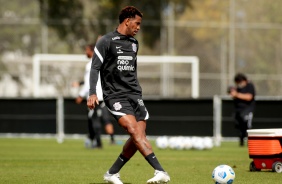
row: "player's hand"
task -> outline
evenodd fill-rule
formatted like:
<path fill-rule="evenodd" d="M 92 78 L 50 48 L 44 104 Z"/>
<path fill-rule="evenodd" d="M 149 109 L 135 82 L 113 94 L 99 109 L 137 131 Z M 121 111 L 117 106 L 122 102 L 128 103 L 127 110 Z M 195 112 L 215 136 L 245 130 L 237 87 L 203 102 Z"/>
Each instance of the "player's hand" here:
<path fill-rule="evenodd" d="M 79 82 L 75 81 L 74 83 L 73 81 L 71 86 L 76 88 L 80 86 Z"/>
<path fill-rule="evenodd" d="M 230 94 L 233 98 L 236 98 L 238 93 L 236 90 L 237 89 L 231 89 Z"/>
<path fill-rule="evenodd" d="M 79 96 L 75 99 L 75 101 L 78 105 L 79 104 L 83 101 L 83 98 Z"/>
<path fill-rule="evenodd" d="M 87 105 L 89 109 L 94 109 L 96 104 L 100 105 L 99 104 L 99 102 L 97 96 L 94 94 L 90 96 L 89 97 L 87 101 Z"/>

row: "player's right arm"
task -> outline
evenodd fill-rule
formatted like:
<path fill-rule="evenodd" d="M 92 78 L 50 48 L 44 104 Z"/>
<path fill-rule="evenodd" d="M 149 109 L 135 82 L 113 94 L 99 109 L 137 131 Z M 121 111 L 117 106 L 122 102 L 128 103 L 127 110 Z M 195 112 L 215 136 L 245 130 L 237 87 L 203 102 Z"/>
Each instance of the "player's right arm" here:
<path fill-rule="evenodd" d="M 108 46 L 109 45 L 107 40 L 104 35 L 97 43 L 94 49 L 94 55 L 92 59 L 91 70 L 90 68 L 89 87 L 90 87 L 89 92 L 89 97 L 87 101 L 87 105 L 89 109 L 93 109 L 95 106 L 95 104 L 99 104 L 99 102 L 96 91 L 96 88 L 99 75 L 99 72 L 102 65 L 107 52 Z"/>
<path fill-rule="evenodd" d="M 240 99 L 245 101 L 249 101 L 253 100 L 254 96 L 254 91 L 253 87 L 249 87 L 248 85 L 248 92 L 246 93 L 241 93 L 237 92 L 237 90 L 235 89 L 231 90 L 230 95 L 234 98 Z"/>

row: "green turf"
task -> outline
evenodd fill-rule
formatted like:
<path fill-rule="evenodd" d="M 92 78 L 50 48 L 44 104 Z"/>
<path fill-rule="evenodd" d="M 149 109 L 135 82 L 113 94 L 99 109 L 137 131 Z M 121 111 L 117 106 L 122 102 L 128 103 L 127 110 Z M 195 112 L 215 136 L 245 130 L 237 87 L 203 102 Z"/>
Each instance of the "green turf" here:
<path fill-rule="evenodd" d="M 82 183 L 89 184 L 104 184 L 103 179 L 103 175 L 111 165 L 121 151 L 122 146 L 118 145 L 110 146 L 106 140 L 103 150 L 89 149 L 84 148 L 84 144 L 82 139 L 76 140 L 68 139 L 62 144 L 58 144 L 55 139 L 26 139 L 0 138 L 0 183 L 11 184 L 34 183 L 43 184 L 48 183 L 57 184 L 69 184 L 73 183 L 78 184 Z M 204 151 L 190 150 L 183 151 L 171 150 L 161 150 L 154 148 L 155 153 L 165 169 L 169 172 L 171 179 L 170 184 L 212 184 L 211 174 L 214 167 L 220 164 L 227 164 L 233 167 L 236 174 L 234 183 L 243 184 L 275 184 L 282 183 L 282 175 L 274 172 L 263 171 L 259 172 L 248 172 L 249 164 L 252 160 L 248 158 L 248 151 L 246 147 L 242 148 L 238 146 L 237 142 L 225 142 L 219 147 Z M 125 184 L 145 184 L 147 180 L 153 176 L 153 170 L 141 155 L 138 152 L 124 167 L 120 172 L 122 180 Z"/>

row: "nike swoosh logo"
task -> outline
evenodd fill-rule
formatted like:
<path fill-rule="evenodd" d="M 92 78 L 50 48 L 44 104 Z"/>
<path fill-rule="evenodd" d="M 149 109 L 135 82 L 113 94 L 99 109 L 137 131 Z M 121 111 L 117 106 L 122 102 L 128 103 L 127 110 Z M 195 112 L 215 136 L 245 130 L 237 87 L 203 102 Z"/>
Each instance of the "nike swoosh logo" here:
<path fill-rule="evenodd" d="M 156 156 L 151 157 L 154 159 Z"/>
<path fill-rule="evenodd" d="M 125 161 L 123 159 L 119 157 L 120 160 L 123 161 Z"/>
<path fill-rule="evenodd" d="M 116 49 L 118 49 L 122 47 L 123 46 L 116 46 Z"/>

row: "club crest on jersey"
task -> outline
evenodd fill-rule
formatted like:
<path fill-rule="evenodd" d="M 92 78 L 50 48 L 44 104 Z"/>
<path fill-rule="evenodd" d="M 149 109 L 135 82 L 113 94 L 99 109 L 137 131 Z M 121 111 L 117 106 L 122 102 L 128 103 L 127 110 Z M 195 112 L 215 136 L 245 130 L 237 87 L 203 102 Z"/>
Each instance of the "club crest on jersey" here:
<path fill-rule="evenodd" d="M 117 111 L 121 109 L 122 108 L 122 104 L 121 106 L 120 102 L 117 102 L 113 104 L 114 109 Z"/>
<path fill-rule="evenodd" d="M 132 48 L 134 52 L 137 52 L 137 45 L 134 43 L 132 43 Z"/>

